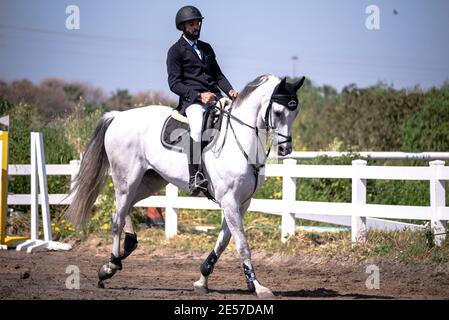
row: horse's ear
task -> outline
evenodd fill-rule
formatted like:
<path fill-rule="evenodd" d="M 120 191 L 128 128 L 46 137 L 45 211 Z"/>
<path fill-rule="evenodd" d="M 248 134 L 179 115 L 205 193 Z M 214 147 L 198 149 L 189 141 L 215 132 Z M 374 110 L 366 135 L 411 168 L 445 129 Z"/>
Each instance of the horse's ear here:
<path fill-rule="evenodd" d="M 286 82 L 287 78 L 285 77 L 283 78 L 282 79 L 280 83 L 279 82 L 278 88 L 285 88 L 286 84 Z"/>
<path fill-rule="evenodd" d="M 305 78 L 304 76 L 296 82 L 294 84 L 295 91 L 299 90 L 302 86 L 304 84 Z"/>

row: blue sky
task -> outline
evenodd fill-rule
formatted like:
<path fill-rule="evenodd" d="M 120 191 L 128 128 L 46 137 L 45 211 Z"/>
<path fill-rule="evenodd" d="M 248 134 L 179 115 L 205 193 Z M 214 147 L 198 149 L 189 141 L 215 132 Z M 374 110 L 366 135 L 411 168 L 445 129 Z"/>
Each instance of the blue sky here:
<path fill-rule="evenodd" d="M 134 93 L 143 90 L 162 91 L 169 95 L 165 62 L 168 48 L 181 36 L 174 26 L 174 18 L 178 8 L 189 4 L 197 6 L 205 17 L 201 38 L 213 46 L 222 70 L 236 89 L 241 90 L 246 83 L 261 74 L 272 73 L 281 76 L 292 75 L 294 71 L 292 56 L 297 56 L 296 75 L 304 75 L 319 85 L 328 84 L 340 89 L 351 82 L 363 87 L 382 81 L 400 88 L 411 87 L 417 84 L 425 88 L 441 84 L 449 78 L 449 18 L 449 0 L 327 0 L 287 0 L 267 1 L 245 0 L 171 1 L 55 0 L 0 0 L 0 79 L 8 81 L 27 78 L 35 82 L 49 76 L 85 82 L 103 89 L 107 94 L 118 88 L 125 88 Z M 369 30 L 365 27 L 366 7 L 373 4 L 380 8 L 380 30 Z M 65 10 L 68 5 L 77 5 L 80 10 L 80 30 L 66 30 L 65 23 L 67 16 Z"/>

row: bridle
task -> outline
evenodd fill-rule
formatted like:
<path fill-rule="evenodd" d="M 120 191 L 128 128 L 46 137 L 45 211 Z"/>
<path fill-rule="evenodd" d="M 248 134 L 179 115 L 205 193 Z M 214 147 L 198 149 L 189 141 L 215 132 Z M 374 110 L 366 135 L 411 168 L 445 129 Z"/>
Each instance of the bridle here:
<path fill-rule="evenodd" d="M 281 142 L 277 142 L 277 145 L 287 143 L 292 141 L 292 137 L 280 133 L 277 128 L 273 126 L 272 120 L 273 116 L 272 115 L 272 106 L 273 102 L 280 104 L 287 108 L 288 110 L 293 111 L 297 109 L 298 105 L 298 99 L 296 95 L 286 94 L 273 94 L 270 99 L 269 105 L 266 110 L 264 122 L 268 133 L 272 132 L 278 136 L 285 138 L 285 140 Z M 276 93 L 277 86 L 274 91 Z"/>
<path fill-rule="evenodd" d="M 250 162 L 249 156 L 240 143 L 231 122 L 231 119 L 238 123 L 254 130 L 257 137 L 258 143 L 262 143 L 259 134 L 259 128 L 256 126 L 251 126 L 233 115 L 232 114 L 232 104 L 228 110 L 221 109 L 222 114 L 227 115 L 228 121 L 227 119 L 226 129 L 222 145 L 219 149 L 220 153 L 222 150 L 226 140 L 228 129 L 230 127 L 239 148 L 247 161 L 251 166 L 256 179 L 253 195 L 256 190 L 258 183 L 259 172 L 265 165 L 266 160 L 270 155 L 273 139 L 271 141 L 268 150 L 265 154 L 265 157 L 261 164 L 258 157 L 259 145 L 256 149 L 256 164 Z M 292 111 L 296 110 L 298 106 L 298 99 L 296 95 L 290 94 L 281 94 L 277 93 L 279 83 L 275 88 L 271 97 L 265 113 L 264 121 L 266 128 L 268 134 L 277 135 L 285 139 L 283 142 L 277 142 L 277 145 L 287 143 L 292 141 L 292 137 L 281 134 L 277 128 L 273 124 L 273 103 L 275 102 L 282 105 L 289 110 Z"/>

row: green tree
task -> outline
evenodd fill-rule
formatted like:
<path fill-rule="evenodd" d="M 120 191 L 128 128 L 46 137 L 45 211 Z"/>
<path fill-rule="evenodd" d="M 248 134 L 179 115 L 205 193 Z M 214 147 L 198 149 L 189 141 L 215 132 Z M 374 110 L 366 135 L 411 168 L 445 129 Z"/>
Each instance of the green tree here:
<path fill-rule="evenodd" d="M 445 152 L 449 151 L 449 83 L 447 83 L 441 88 L 433 88 L 425 94 L 419 107 L 419 111 L 410 115 L 401 126 L 401 130 L 404 142 L 402 148 L 405 151 L 436 151 Z"/>

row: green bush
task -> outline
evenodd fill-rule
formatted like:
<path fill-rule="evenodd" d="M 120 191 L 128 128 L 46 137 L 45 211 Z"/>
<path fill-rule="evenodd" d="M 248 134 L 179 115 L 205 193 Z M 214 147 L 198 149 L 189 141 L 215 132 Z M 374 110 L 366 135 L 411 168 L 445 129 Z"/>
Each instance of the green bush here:
<path fill-rule="evenodd" d="M 340 202 L 351 202 L 351 179 L 297 179 L 297 194 L 296 196 L 297 200 L 306 201 Z M 350 154 L 340 158 L 319 157 L 311 160 L 305 160 L 301 161 L 301 164 L 308 165 L 351 165 L 352 161 L 359 158 L 357 154 Z"/>
<path fill-rule="evenodd" d="M 434 88 L 426 93 L 420 106 L 419 112 L 413 113 L 405 120 L 400 128 L 403 141 L 402 149 L 406 151 L 438 151 L 445 152 L 449 151 L 449 82 L 440 89 Z"/>
<path fill-rule="evenodd" d="M 449 82 L 438 88 L 426 91 L 417 87 L 409 89 L 396 90 L 392 87 L 382 83 L 366 88 L 359 88 L 354 85 L 347 86 L 339 93 L 330 86 L 315 86 L 308 80 L 299 92 L 300 106 L 300 113 L 293 126 L 293 138 L 294 150 L 328 150 L 335 139 L 340 141 L 344 150 L 391 151 L 401 150 L 410 152 L 423 151 L 449 151 L 449 144 Z"/>

